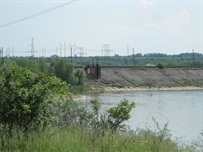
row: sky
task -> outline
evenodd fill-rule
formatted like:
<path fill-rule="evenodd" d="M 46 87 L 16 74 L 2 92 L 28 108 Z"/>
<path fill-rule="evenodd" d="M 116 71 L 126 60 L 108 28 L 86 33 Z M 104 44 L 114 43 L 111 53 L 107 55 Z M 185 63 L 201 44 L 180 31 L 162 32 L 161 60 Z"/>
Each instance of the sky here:
<path fill-rule="evenodd" d="M 140 53 L 144 54 L 151 53 L 162 53 L 170 55 L 191 52 L 193 48 L 195 53 L 203 53 L 203 32 L 202 28 L 203 12 L 203 0 L 118 0 L 73 0 L 75 1 L 62 0 L 58 1 L 54 0 L 0 0 L 0 47 L 3 47 L 4 52 L 4 56 L 31 56 L 32 37 L 33 38 L 34 56 L 50 56 L 55 54 L 62 57 L 71 55 L 70 45 L 72 48 L 72 55 L 85 56 L 98 56 L 107 55 L 114 56 L 115 54 L 124 56 L 131 55 L 134 48 L 134 53 Z M 47 12 L 40 15 L 38 13 L 63 5 L 65 6 Z M 14 21 L 18 21 L 14 24 L 7 25 Z M 68 4 L 67 2 L 73 2 Z M 32 15 L 36 15 L 34 18 Z"/>

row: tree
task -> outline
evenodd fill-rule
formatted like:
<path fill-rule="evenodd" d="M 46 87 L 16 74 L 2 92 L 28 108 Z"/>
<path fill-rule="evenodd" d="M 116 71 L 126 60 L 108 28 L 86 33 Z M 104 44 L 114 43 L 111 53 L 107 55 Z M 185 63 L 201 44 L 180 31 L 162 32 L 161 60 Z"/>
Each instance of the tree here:
<path fill-rule="evenodd" d="M 160 62 L 159 62 L 157 67 L 160 69 L 163 69 L 164 68 L 164 64 Z"/>
<path fill-rule="evenodd" d="M 75 85 L 79 82 L 78 81 L 76 77 L 75 77 L 73 72 L 74 70 L 74 68 L 72 64 L 68 64 L 66 60 L 64 59 L 60 59 L 60 60 L 56 62 L 55 69 L 55 75 L 60 78 L 64 81 L 66 81 L 68 84 Z"/>
<path fill-rule="evenodd" d="M 48 75 L 49 71 L 49 68 L 45 60 L 40 60 L 38 64 L 39 64 L 39 71 L 43 73 Z"/>
<path fill-rule="evenodd" d="M 3 67 L 0 68 L 0 124 L 5 128 L 7 128 L 10 135 L 14 129 L 26 132 L 31 129 L 44 129 L 60 112 L 66 108 L 68 102 L 62 100 L 65 93 L 67 99 L 72 99 L 71 94 L 67 92 L 68 86 L 66 83 L 55 77 L 51 77 L 43 74 L 44 73 L 37 74 L 30 71 L 21 67 L 14 65 L 15 66 Z M 60 95 L 60 99 L 56 102 L 55 95 Z M 60 102 L 62 108 L 56 108 L 60 100 L 63 102 Z"/>
<path fill-rule="evenodd" d="M 129 120 L 131 116 L 130 115 L 131 110 L 135 107 L 135 103 L 134 102 L 130 103 L 129 102 L 127 99 L 124 99 L 115 107 L 110 108 L 107 112 L 108 112 L 108 122 L 109 124 L 111 129 L 116 130 L 120 127 L 122 127 L 121 124 L 122 123 L 125 121 Z"/>
<path fill-rule="evenodd" d="M 75 73 L 74 74 L 78 81 L 77 80 L 77 85 L 84 85 L 85 79 L 85 73 L 83 69 L 77 69 Z"/>
<path fill-rule="evenodd" d="M 33 71 L 35 72 L 39 72 L 39 70 L 38 63 L 34 60 L 33 60 L 26 58 L 13 58 L 14 65 L 15 63 L 17 65 Z"/>
<path fill-rule="evenodd" d="M 138 53 L 134 56 L 138 57 L 142 57 L 142 54 L 140 53 Z"/>

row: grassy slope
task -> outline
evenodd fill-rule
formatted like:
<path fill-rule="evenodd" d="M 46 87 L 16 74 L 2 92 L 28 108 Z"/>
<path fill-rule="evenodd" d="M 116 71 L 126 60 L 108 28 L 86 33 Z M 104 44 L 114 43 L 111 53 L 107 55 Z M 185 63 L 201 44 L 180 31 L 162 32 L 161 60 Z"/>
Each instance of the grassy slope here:
<path fill-rule="evenodd" d="M 24 137 L 19 138 L 21 139 L 14 138 L 8 141 L 9 142 L 8 147 L 3 149 L 1 147 L 0 151 L 10 151 L 33 152 L 33 151 L 40 152 L 94 152 L 103 152 L 101 151 L 108 152 L 178 152 L 193 151 L 196 150 L 192 147 L 183 148 L 176 143 L 170 140 L 166 134 L 163 134 L 163 136 L 156 135 L 150 131 L 130 132 L 123 134 L 119 134 L 117 133 L 113 134 L 108 130 L 103 138 L 100 133 L 93 135 L 92 131 L 88 131 L 84 128 L 78 127 L 67 127 L 58 131 L 59 130 L 51 128 L 40 134 L 33 133 L 29 140 Z M 95 140 L 93 144 L 93 139 Z"/>

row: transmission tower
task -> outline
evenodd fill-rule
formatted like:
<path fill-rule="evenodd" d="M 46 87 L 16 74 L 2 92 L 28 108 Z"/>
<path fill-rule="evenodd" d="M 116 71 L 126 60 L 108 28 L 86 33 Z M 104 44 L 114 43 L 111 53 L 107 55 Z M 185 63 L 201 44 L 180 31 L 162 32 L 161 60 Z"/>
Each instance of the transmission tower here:
<path fill-rule="evenodd" d="M 102 56 L 110 56 L 110 52 L 112 52 L 114 51 L 109 49 L 110 44 L 103 44 L 102 47 Z"/>
<path fill-rule="evenodd" d="M 10 48 L 9 46 L 6 50 L 6 56 L 9 57 L 10 55 Z"/>
<path fill-rule="evenodd" d="M 129 56 L 129 45 L 127 45 L 127 56 Z"/>
<path fill-rule="evenodd" d="M 29 51 L 27 51 L 24 53 L 31 52 L 31 57 L 34 57 L 34 51 L 35 53 L 34 48 L 34 38 L 31 38 L 31 44 L 28 46 L 31 46 L 31 50 Z"/>
<path fill-rule="evenodd" d="M 31 56 L 34 57 L 34 38 L 30 38 L 32 39 L 31 48 Z"/>
<path fill-rule="evenodd" d="M 62 44 L 60 42 L 60 57 L 62 57 Z"/>
<path fill-rule="evenodd" d="M 12 55 L 14 58 L 14 50 L 15 50 L 13 46 L 12 48 Z"/>
<path fill-rule="evenodd" d="M 79 56 L 82 57 L 83 57 L 85 53 L 86 54 L 88 53 L 83 52 L 84 47 L 78 47 L 76 48 L 80 50 L 77 54 L 81 55 Z"/>
<path fill-rule="evenodd" d="M 44 48 L 42 48 L 42 56 L 45 57 L 46 57 L 46 47 Z"/>
<path fill-rule="evenodd" d="M 66 57 L 66 43 L 64 43 L 64 57 Z"/>

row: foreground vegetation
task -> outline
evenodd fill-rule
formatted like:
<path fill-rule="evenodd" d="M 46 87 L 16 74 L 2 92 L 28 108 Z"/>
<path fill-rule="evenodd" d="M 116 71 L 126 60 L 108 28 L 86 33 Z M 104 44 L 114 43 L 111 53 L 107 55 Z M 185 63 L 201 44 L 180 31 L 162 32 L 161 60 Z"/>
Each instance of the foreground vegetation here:
<path fill-rule="evenodd" d="M 35 130 L 31 130 L 26 134 L 22 131 L 13 130 L 12 136 L 8 136 L 5 128 L 0 128 L 1 134 L 0 143 L 0 150 L 5 152 L 12 151 L 30 152 L 34 151 L 45 152 L 62 152 L 66 151 L 79 152 L 96 152 L 94 151 L 103 152 L 192 152 L 197 151 L 197 147 L 193 146 L 181 145 L 177 142 L 171 140 L 171 136 L 166 124 L 161 128 L 158 124 L 154 118 L 154 123 L 156 127 L 156 131 L 151 131 L 150 129 L 140 130 L 138 129 L 134 131 L 127 129 L 127 127 L 122 123 L 130 118 L 129 113 L 134 106 L 133 102 L 129 102 L 125 99 L 119 103 L 116 107 L 111 108 L 105 112 L 100 112 L 100 104 L 96 98 L 88 103 L 88 111 L 85 107 L 85 105 L 75 101 L 70 102 L 68 106 L 66 111 L 60 119 L 59 123 L 52 123 L 48 126 L 43 131 Z"/>
<path fill-rule="evenodd" d="M 1 151 L 5 152 L 10 151 L 31 152 L 35 151 L 40 152 L 89 152 L 96 152 L 94 151 L 101 152 L 192 152 L 196 151 L 195 147 L 189 146 L 181 146 L 177 143 L 171 140 L 167 135 L 161 134 L 162 132 L 155 133 L 149 130 L 145 130 L 124 132 L 117 132 L 112 134 L 111 131 L 106 131 L 104 136 L 101 134 L 96 135 L 98 136 L 94 143 L 91 137 L 91 131 L 86 128 L 78 126 L 68 126 L 62 129 L 54 128 L 47 128 L 44 132 L 40 133 L 30 133 L 30 136 L 27 137 L 23 136 L 19 139 L 17 136 L 7 140 L 7 146 L 1 147 Z"/>
<path fill-rule="evenodd" d="M 130 113 L 133 108 L 135 108 L 135 103 L 124 99 L 115 107 L 111 107 L 106 111 L 101 111 L 101 103 L 96 99 L 90 101 L 89 103 L 85 104 L 73 101 L 70 91 L 70 87 L 67 83 L 68 79 L 74 80 L 75 78 L 78 84 L 80 75 L 67 73 L 68 65 L 64 64 L 64 74 L 68 74 L 64 81 L 54 76 L 49 76 L 40 72 L 33 72 L 27 68 L 20 67 L 15 64 L 4 65 L 0 67 L 0 147 L 0 151 L 6 152 L 11 151 L 31 152 L 32 151 L 51 152 L 49 151 L 58 152 L 71 151 L 76 152 L 85 151 L 89 152 L 90 151 L 112 152 L 116 151 L 123 152 L 130 152 L 134 151 L 143 152 L 188 152 L 196 151 L 196 147 L 183 145 L 171 140 L 171 136 L 167 128 L 167 124 L 162 127 L 160 127 L 154 118 L 156 130 L 152 131 L 147 128 L 144 130 L 130 130 L 124 125 L 126 121 L 130 119 Z M 61 60 L 57 63 L 62 63 L 65 61 Z"/>

